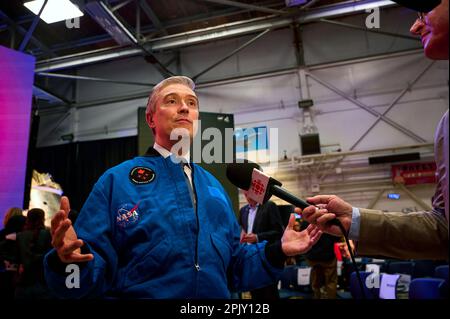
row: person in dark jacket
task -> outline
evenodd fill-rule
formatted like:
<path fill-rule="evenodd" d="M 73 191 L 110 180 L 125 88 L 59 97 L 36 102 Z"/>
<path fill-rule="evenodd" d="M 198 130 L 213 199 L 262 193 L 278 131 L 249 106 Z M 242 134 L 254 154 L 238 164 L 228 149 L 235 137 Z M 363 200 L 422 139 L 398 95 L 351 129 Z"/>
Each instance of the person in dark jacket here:
<path fill-rule="evenodd" d="M 248 197 L 248 192 L 245 190 L 244 195 L 248 203 L 240 209 L 240 216 L 239 218 L 242 229 L 241 236 L 241 243 L 254 244 L 266 241 L 270 244 L 281 239 L 284 229 L 278 207 L 274 202 L 268 201 L 261 205 L 257 204 L 255 201 Z M 257 300 L 266 299 L 279 299 L 279 294 L 277 284 L 273 282 L 273 284 L 250 291 L 252 298 Z"/>
<path fill-rule="evenodd" d="M 18 263 L 17 256 L 18 258 L 16 241 L 17 233 L 23 230 L 26 221 L 26 217 L 22 215 L 20 209 L 20 214 L 9 216 L 6 220 L 5 228 L 0 231 L 0 300 L 10 300 L 14 298 L 14 293 L 17 279 Z"/>

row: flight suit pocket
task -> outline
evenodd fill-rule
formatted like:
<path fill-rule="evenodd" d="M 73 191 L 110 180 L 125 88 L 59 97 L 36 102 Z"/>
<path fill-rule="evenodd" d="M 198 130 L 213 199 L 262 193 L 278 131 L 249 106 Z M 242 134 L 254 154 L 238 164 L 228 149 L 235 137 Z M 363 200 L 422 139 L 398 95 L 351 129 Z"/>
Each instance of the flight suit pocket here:
<path fill-rule="evenodd" d="M 166 265 L 167 265 L 170 255 L 172 249 L 172 245 L 168 239 L 164 239 L 155 246 L 145 255 L 140 260 L 140 261 L 133 266 L 126 277 L 125 286 L 129 286 L 141 283 L 149 280 L 160 275 L 163 271 L 167 269 Z"/>

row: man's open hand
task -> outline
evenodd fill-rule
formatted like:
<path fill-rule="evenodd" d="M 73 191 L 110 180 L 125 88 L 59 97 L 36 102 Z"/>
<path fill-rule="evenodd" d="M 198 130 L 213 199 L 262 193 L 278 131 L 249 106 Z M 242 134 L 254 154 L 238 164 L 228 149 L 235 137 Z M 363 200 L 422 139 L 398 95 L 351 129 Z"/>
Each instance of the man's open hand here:
<path fill-rule="evenodd" d="M 84 244 L 82 240 L 78 239 L 75 231 L 70 220 L 68 218 L 68 214 L 70 210 L 70 205 L 68 197 L 62 196 L 60 204 L 60 209 L 57 214 L 55 214 L 51 221 L 51 225 L 52 245 L 55 249 L 61 261 L 65 263 L 73 263 L 92 261 L 94 257 L 92 254 L 81 254 L 81 248 Z"/>
<path fill-rule="evenodd" d="M 285 230 L 282 239 L 282 249 L 285 255 L 289 256 L 293 256 L 305 253 L 311 249 L 314 244 L 318 241 L 322 233 L 317 227 L 313 225 L 309 225 L 304 231 L 298 232 L 294 230 L 295 220 L 295 215 L 291 214 L 288 225 Z"/>

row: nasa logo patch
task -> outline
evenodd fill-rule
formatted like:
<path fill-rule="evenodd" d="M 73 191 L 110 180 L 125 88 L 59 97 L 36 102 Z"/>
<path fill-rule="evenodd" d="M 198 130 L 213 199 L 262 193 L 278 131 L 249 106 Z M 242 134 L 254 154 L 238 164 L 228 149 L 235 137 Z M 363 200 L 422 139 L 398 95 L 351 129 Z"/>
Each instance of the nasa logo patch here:
<path fill-rule="evenodd" d="M 116 222 L 119 227 L 124 228 L 125 228 L 132 225 L 137 223 L 139 221 L 140 215 L 138 211 L 138 207 L 139 203 L 135 205 L 131 204 L 125 204 L 120 207 L 117 212 L 116 217 Z"/>
<path fill-rule="evenodd" d="M 153 181 L 156 175 L 152 169 L 145 167 L 134 167 L 130 172 L 129 177 L 132 182 L 139 185 L 142 184 L 147 184 Z"/>

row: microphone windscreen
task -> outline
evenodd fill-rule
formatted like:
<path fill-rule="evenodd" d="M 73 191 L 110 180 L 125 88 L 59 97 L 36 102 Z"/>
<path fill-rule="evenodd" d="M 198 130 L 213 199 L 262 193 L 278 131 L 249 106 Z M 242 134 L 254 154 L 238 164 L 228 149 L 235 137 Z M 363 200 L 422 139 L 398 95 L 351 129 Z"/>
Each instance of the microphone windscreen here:
<path fill-rule="evenodd" d="M 226 175 L 228 179 L 232 184 L 241 189 L 245 190 L 249 189 L 252 181 L 252 177 L 253 169 L 255 168 L 262 171 L 261 167 L 256 163 L 247 160 L 243 160 L 243 162 L 239 163 L 231 163 L 227 164 Z"/>

